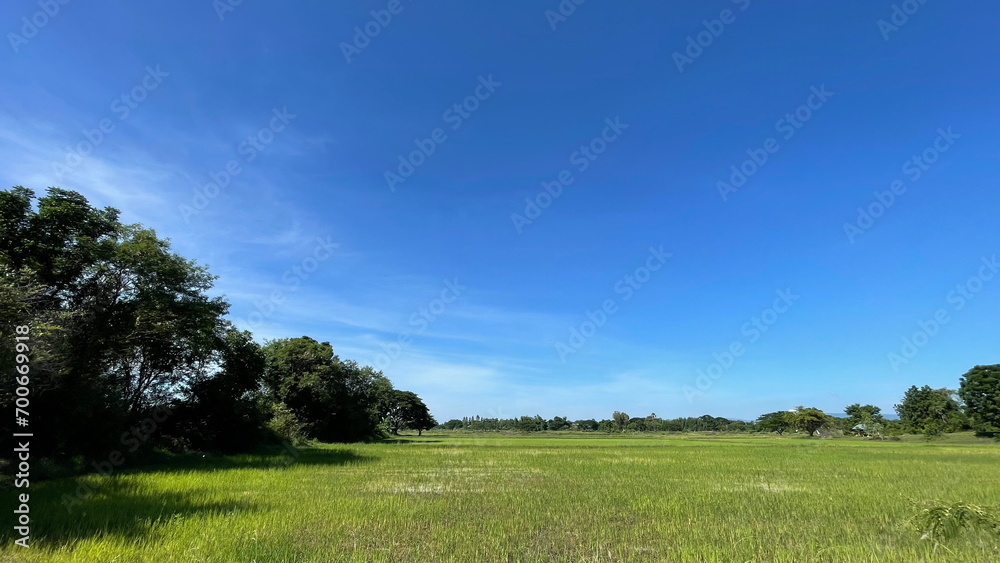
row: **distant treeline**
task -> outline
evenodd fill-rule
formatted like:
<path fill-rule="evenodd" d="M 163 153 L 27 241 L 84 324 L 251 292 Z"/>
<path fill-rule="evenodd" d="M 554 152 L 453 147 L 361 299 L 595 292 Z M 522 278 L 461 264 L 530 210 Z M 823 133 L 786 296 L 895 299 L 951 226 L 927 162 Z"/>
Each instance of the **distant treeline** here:
<path fill-rule="evenodd" d="M 909 433 L 933 436 L 948 432 L 975 430 L 982 435 L 995 435 L 1000 429 L 1000 365 L 974 366 L 961 378 L 959 390 L 926 386 L 909 388 L 895 408 L 898 420 L 888 420 L 881 413 L 880 406 L 855 404 L 845 406 L 843 417 L 831 416 L 816 408 L 800 406 L 789 410 L 763 414 L 752 422 L 709 416 L 663 419 L 654 414 L 634 417 L 616 410 L 610 419 L 599 420 L 591 419 L 572 420 L 558 416 L 547 420 L 539 415 L 505 419 L 475 416 L 449 420 L 435 428 L 443 430 L 463 430 L 477 432 L 531 432 L 554 431 L 611 432 L 761 432 L 782 434 L 789 431 L 801 432 L 807 435 L 845 433 L 876 439 Z"/>
<path fill-rule="evenodd" d="M 668 419 L 660 419 L 654 414 L 646 417 L 629 417 L 623 426 L 614 419 L 597 420 L 593 419 L 570 420 L 564 417 L 557 417 L 547 420 L 538 415 L 533 417 L 525 416 L 509 419 L 473 417 L 465 417 L 448 421 L 438 427 L 445 430 L 498 431 L 528 432 L 574 430 L 581 431 L 612 432 L 627 430 L 639 432 L 650 431 L 665 431 L 674 432 L 697 431 L 741 432 L 753 430 L 753 424 L 744 421 L 708 416 Z"/>
<path fill-rule="evenodd" d="M 11 409 L 0 423 L 5 448 L 11 446 L 12 433 L 28 433 L 33 479 L 43 467 L 87 470 L 111 458 L 117 465 L 134 464 L 152 450 L 239 452 L 267 443 L 298 442 L 309 439 L 336 442 L 367 440 L 407 427 L 421 431 L 437 424 L 417 394 L 396 389 L 380 371 L 338 357 L 330 344 L 307 337 L 273 340 L 262 345 L 225 319 L 230 306 L 222 297 L 209 297 L 215 279 L 206 268 L 172 252 L 169 243 L 141 225 L 123 225 L 115 208 L 94 209 L 80 193 L 54 188 L 37 200 L 33 191 L 19 187 L 0 192 L 0 400 Z"/>

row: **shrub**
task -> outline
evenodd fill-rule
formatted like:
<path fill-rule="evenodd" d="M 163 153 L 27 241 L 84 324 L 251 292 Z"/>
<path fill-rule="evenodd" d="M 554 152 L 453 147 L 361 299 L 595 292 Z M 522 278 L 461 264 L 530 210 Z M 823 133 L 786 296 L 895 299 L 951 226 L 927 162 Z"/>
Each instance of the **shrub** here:
<path fill-rule="evenodd" d="M 279 402 L 274 404 L 272 408 L 272 417 L 267 423 L 265 427 L 281 440 L 285 440 L 295 446 L 300 446 L 308 443 L 308 424 L 301 422 L 297 416 L 285 405 Z"/>
<path fill-rule="evenodd" d="M 924 506 L 908 522 L 921 533 L 921 539 L 934 541 L 936 547 L 945 541 L 955 538 L 965 529 L 977 529 L 989 532 L 1000 537 L 1000 516 L 995 509 L 991 509 L 981 506 L 961 503 L 945 504 L 932 503 Z"/>

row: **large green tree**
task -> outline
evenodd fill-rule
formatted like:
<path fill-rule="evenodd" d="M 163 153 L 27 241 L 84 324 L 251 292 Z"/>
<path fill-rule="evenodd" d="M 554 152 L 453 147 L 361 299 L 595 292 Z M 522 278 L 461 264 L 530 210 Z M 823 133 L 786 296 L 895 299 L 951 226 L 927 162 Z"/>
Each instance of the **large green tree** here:
<path fill-rule="evenodd" d="M 900 418 L 900 422 L 909 432 L 935 434 L 942 432 L 951 432 L 959 430 L 966 424 L 966 418 L 962 410 L 962 406 L 957 397 L 956 391 L 948 389 L 934 389 L 926 385 L 922 387 L 911 386 L 906 392 L 900 403 L 895 405 L 895 409 Z"/>
<path fill-rule="evenodd" d="M 795 415 L 788 411 L 777 411 L 764 414 L 757 418 L 756 423 L 758 429 L 765 432 L 775 432 L 781 435 L 786 431 L 795 427 Z"/>
<path fill-rule="evenodd" d="M 796 428 L 810 436 L 814 435 L 817 431 L 830 424 L 831 420 L 829 416 L 819 409 L 811 407 L 798 407 L 794 415 L 794 423 Z"/>
<path fill-rule="evenodd" d="M 203 377 L 205 369 L 218 347 L 222 320 L 228 309 L 228 304 L 220 298 L 207 296 L 215 278 L 205 268 L 170 251 L 169 243 L 156 237 L 153 231 L 135 226 L 123 228 L 122 237 L 111 259 L 97 264 L 86 272 L 76 305 L 92 313 L 90 318 L 96 329 L 84 334 L 81 343 L 84 349 L 101 352 L 100 362 L 106 365 L 102 379 L 122 397 L 127 413 L 141 413 L 158 404 L 169 402 L 177 393 Z"/>
<path fill-rule="evenodd" d="M 261 393 L 260 384 L 264 373 L 265 359 L 261 347 L 253 339 L 251 334 L 227 324 L 222 327 L 217 337 L 215 356 L 212 363 L 217 367 L 214 371 L 205 373 L 189 385 L 185 391 L 172 402 L 174 413 L 164 433 L 192 448 L 228 452 L 244 451 L 266 440 L 263 429 L 271 413 Z"/>
<path fill-rule="evenodd" d="M 207 296 L 214 278 L 202 267 L 173 253 L 168 242 L 138 225 L 122 225 L 114 208 L 97 209 L 78 193 L 53 187 L 38 199 L 32 190 L 19 187 L 0 192 L 0 329 L 6 339 L 8 331 L 21 323 L 32 327 L 32 429 L 38 438 L 33 444 L 33 455 L 66 459 L 78 454 L 105 454 L 120 445 L 122 431 L 147 418 L 152 409 L 177 401 L 195 383 L 204 379 L 217 351 L 226 304 L 222 299 Z M 1 395 L 14 387 L 4 383 Z M 12 371 L 4 368 L 2 378 L 9 377 Z"/>
<path fill-rule="evenodd" d="M 856 432 L 880 437 L 885 425 L 885 419 L 881 412 L 880 407 L 868 404 L 862 405 L 858 403 L 854 403 L 845 407 L 844 411 L 848 416 L 844 419 L 836 419 L 842 430 Z M 854 429 L 860 426 L 858 431 Z"/>
<path fill-rule="evenodd" d="M 265 382 L 273 399 L 285 404 L 302 422 L 308 424 L 312 438 L 329 442 L 346 442 L 363 440 L 376 436 L 381 418 L 379 410 L 384 403 L 384 396 L 380 395 L 382 374 L 367 366 L 362 367 L 351 361 L 343 362 L 336 356 L 329 342 L 319 342 L 307 336 L 297 338 L 279 339 L 266 343 L 263 349 L 266 359 Z"/>
<path fill-rule="evenodd" d="M 33 190 L 18 186 L 0 193 L 0 260 L 14 271 L 29 269 L 51 297 L 57 300 L 61 291 L 73 288 L 87 268 L 110 257 L 117 244 L 117 236 L 123 227 L 118 221 L 119 211 L 109 207 L 98 209 L 90 205 L 85 197 L 76 192 L 50 187 L 46 195 L 37 199 L 37 209 L 33 209 L 36 197 Z"/>
<path fill-rule="evenodd" d="M 419 431 L 417 435 L 422 435 L 422 431 L 433 428 L 437 424 L 423 400 L 413 392 L 408 391 L 394 390 L 393 397 L 388 413 L 388 418 L 392 433 L 396 435 L 402 427 Z"/>
<path fill-rule="evenodd" d="M 966 411 L 975 429 L 984 432 L 1000 432 L 1000 365 L 977 365 L 968 371 L 961 379 L 958 393 L 961 399 L 965 404 Z"/>
<path fill-rule="evenodd" d="M 612 416 L 613 427 L 616 431 L 623 432 L 626 428 L 630 419 L 629 414 L 619 411 L 615 411 Z"/>
<path fill-rule="evenodd" d="M 884 422 L 884 417 L 882 416 L 880 407 L 868 404 L 862 405 L 858 403 L 854 403 L 845 407 L 844 411 L 848 416 L 848 420 L 847 424 L 851 427 L 866 422 L 866 421 L 880 423 Z"/>
<path fill-rule="evenodd" d="M 556 416 L 546 422 L 546 429 L 551 431 L 566 430 L 570 429 L 572 427 L 572 423 L 568 419 L 567 417 L 562 417 Z"/>

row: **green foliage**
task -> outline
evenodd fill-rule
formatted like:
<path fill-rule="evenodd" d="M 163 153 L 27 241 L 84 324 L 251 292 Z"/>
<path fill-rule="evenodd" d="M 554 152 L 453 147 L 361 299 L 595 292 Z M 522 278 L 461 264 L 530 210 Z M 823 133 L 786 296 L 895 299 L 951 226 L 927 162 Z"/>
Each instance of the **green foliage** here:
<path fill-rule="evenodd" d="M 407 428 L 417 430 L 419 435 L 424 431 L 432 428 L 438 424 L 431 415 L 426 405 L 415 393 L 408 391 L 395 390 L 391 393 L 386 414 L 391 432 L 396 436 L 401 428 Z"/>
<path fill-rule="evenodd" d="M 637 417 L 633 418 L 630 418 L 626 426 L 627 429 L 632 431 L 639 432 L 643 432 L 649 430 L 650 425 L 648 423 L 649 421 L 644 417 Z"/>
<path fill-rule="evenodd" d="M 873 405 L 862 405 L 855 403 L 844 408 L 844 412 L 848 415 L 848 419 L 846 423 L 848 429 L 859 424 L 874 423 L 883 423 L 885 419 L 881 414 L 881 408 Z"/>
<path fill-rule="evenodd" d="M 464 424 L 462 420 L 456 419 L 451 419 L 441 425 L 441 428 L 447 430 L 455 430 L 464 428 Z"/>
<path fill-rule="evenodd" d="M 630 419 L 629 415 L 626 413 L 618 411 L 614 411 L 612 418 L 613 422 L 613 427 L 616 431 L 621 432 L 625 430 Z"/>
<path fill-rule="evenodd" d="M 214 279 L 205 268 L 171 252 L 168 242 L 157 238 L 153 231 L 135 226 L 123 227 L 121 240 L 110 260 L 96 265 L 84 280 L 83 306 L 96 312 L 94 320 L 99 322 L 84 340 L 83 345 L 102 352 L 106 361 L 103 382 L 123 397 L 127 411 L 133 415 L 170 401 L 178 389 L 187 387 L 205 377 L 204 369 L 218 350 L 223 318 L 229 307 L 221 298 L 209 298 L 206 294 L 212 287 Z"/>
<path fill-rule="evenodd" d="M 933 436 L 945 432 L 953 432 L 963 429 L 967 423 L 967 419 L 963 412 L 955 391 L 948 389 L 933 389 L 926 385 L 920 388 L 912 386 L 907 390 L 902 400 L 895 408 L 901 422 L 908 431 L 916 433 L 922 433 Z"/>
<path fill-rule="evenodd" d="M 69 368 L 71 358 L 68 347 L 69 329 L 80 315 L 76 311 L 53 307 L 46 296 L 46 287 L 38 282 L 32 271 L 26 268 L 16 272 L 6 265 L 0 265 L 0 335 L 3 342 L 13 342 L 15 326 L 30 325 L 32 346 L 31 363 L 33 370 L 42 374 L 63 375 Z M 13 375 L 15 352 L 13 346 L 1 346 L 0 351 L 0 367 L 4 371 L 0 378 L 5 384 L 0 391 L 1 396 L 13 389 Z"/>
<path fill-rule="evenodd" d="M 975 429 L 981 432 L 988 433 L 1000 431 L 1000 365 L 977 365 L 962 376 L 958 393 L 961 399 L 965 404 L 967 413 Z"/>
<path fill-rule="evenodd" d="M 624 420 L 624 429 L 639 432 L 674 432 L 697 431 L 732 432 L 746 432 L 754 429 L 752 424 L 742 421 L 704 415 L 700 417 L 691 417 L 672 419 L 661 419 L 654 416 L 632 418 L 623 413 L 618 423 L 610 419 L 599 421 L 592 419 L 578 420 L 572 423 L 564 417 L 555 417 L 547 422 L 539 416 L 504 419 L 498 418 L 468 417 L 462 418 L 460 428 L 476 431 L 498 432 L 509 431 L 535 432 L 545 430 L 567 430 L 613 432 L 622 432 L 622 427 L 618 425 Z"/>
<path fill-rule="evenodd" d="M 887 431 L 887 421 L 881 414 L 881 408 L 873 405 L 862 405 L 855 403 L 845 407 L 844 411 L 849 417 L 841 419 L 835 419 L 842 431 L 852 433 L 858 436 L 864 436 L 874 440 L 883 440 Z"/>
<path fill-rule="evenodd" d="M 572 423 L 565 417 L 554 416 L 554 418 L 546 422 L 546 429 L 551 431 L 568 430 L 572 427 Z"/>
<path fill-rule="evenodd" d="M 865 434 L 870 438 L 874 440 L 880 440 L 884 439 L 886 434 L 885 425 L 883 422 L 877 422 L 864 418 L 861 423 L 865 428 Z"/>
<path fill-rule="evenodd" d="M 821 429 L 831 424 L 831 417 L 827 416 L 822 410 L 811 407 L 798 407 L 794 415 L 794 423 L 796 428 L 810 436 L 812 436 Z"/>
<path fill-rule="evenodd" d="M 307 336 L 297 338 L 272 340 L 264 345 L 263 352 L 266 359 L 264 379 L 268 393 L 275 402 L 283 403 L 302 421 L 308 424 L 311 438 L 327 442 L 350 442 L 368 439 L 377 435 L 382 416 L 379 409 L 387 408 L 387 380 L 378 372 L 368 366 L 362 367 L 352 361 L 340 361 L 329 342 L 319 342 Z"/>
<path fill-rule="evenodd" d="M 884 424 L 885 429 L 885 433 L 892 437 L 898 437 L 902 436 L 906 434 L 906 430 L 905 426 L 901 421 L 897 420 L 887 420 Z"/>
<path fill-rule="evenodd" d="M 305 446 L 308 442 L 308 424 L 303 422 L 285 405 L 281 403 L 273 403 L 271 406 L 271 417 L 266 424 L 266 428 L 274 434 L 281 440 L 285 440 L 294 446 Z"/>
<path fill-rule="evenodd" d="M 119 211 L 113 208 L 95 209 L 80 193 L 51 187 L 45 196 L 37 199 L 37 212 L 31 208 L 36 194 L 31 190 L 18 186 L 0 193 L 0 261 L 14 270 L 27 269 L 34 273 L 41 284 L 45 286 L 50 297 L 56 298 L 57 293 L 66 289 L 72 290 L 88 268 L 109 258 L 114 250 L 122 225 L 118 222 Z"/>
<path fill-rule="evenodd" d="M 786 431 L 795 427 L 795 414 L 787 411 L 777 411 L 761 415 L 756 421 L 756 426 L 760 431 L 767 432 L 775 432 L 781 435 Z"/>
<path fill-rule="evenodd" d="M 271 432 L 297 443 L 310 434 L 328 441 L 355 441 L 375 436 L 394 392 L 389 380 L 370 367 L 336 358 L 330 345 L 307 338 L 274 341 L 262 350 L 249 333 L 239 331 L 224 319 L 229 307 L 223 299 L 209 296 L 216 278 L 205 268 L 172 252 L 169 242 L 141 225 L 121 225 L 115 208 L 95 209 L 80 193 L 51 187 L 43 198 L 22 187 L 0 192 L 0 337 L 8 341 L 15 326 L 31 326 L 32 398 L 32 455 L 65 465 L 74 460 L 104 456 L 116 449 L 127 449 L 131 461 L 158 446 L 229 452 L 253 449 Z M 0 402 L 13 402 L 13 356 L 11 347 L 0 348 Z M 420 431 L 436 424 L 425 406 L 405 422 Z M 10 442 L 10 418 L 0 423 L 4 442 Z M 141 434 L 138 451 L 125 441 Z M 167 414 L 150 427 L 151 415 Z M 138 435 L 136 428 L 153 428 Z"/>
<path fill-rule="evenodd" d="M 53 188 L 32 207 L 34 192 L 20 187 L 0 193 L 0 304 L 0 324 L 5 332 L 17 323 L 32 326 L 32 423 L 38 438 L 33 445 L 33 453 L 64 461 L 80 454 L 101 454 L 122 445 L 120 436 L 133 425 L 145 420 L 152 409 L 174 403 L 196 383 L 209 378 L 227 305 L 223 300 L 206 297 L 214 279 L 205 269 L 171 252 L 168 242 L 137 225 L 120 225 L 116 209 L 95 209 L 77 192 Z M 10 372 L 4 369 L 3 399 L 12 387 L 5 384 Z"/>
<path fill-rule="evenodd" d="M 929 503 L 924 506 L 908 521 L 921 535 L 919 539 L 932 541 L 937 545 L 959 536 L 963 530 L 981 530 L 989 532 L 1000 539 L 1000 513 L 996 510 L 977 505 L 962 503 L 943 504 L 939 503 Z"/>
<path fill-rule="evenodd" d="M 240 331 L 227 323 L 222 328 L 218 337 L 212 363 L 219 366 L 217 371 L 205 374 L 190 385 L 185 394 L 174 401 L 173 408 L 174 413 L 163 432 L 167 435 L 175 434 L 185 438 L 187 444 L 194 449 L 232 453 L 250 450 L 265 439 L 264 428 L 269 412 L 259 388 L 265 362 L 261 348 L 247 331 Z"/>
<path fill-rule="evenodd" d="M 537 432 L 545 430 L 545 420 L 539 415 L 535 415 L 534 417 L 522 416 L 515 421 L 515 429 L 522 432 Z"/>

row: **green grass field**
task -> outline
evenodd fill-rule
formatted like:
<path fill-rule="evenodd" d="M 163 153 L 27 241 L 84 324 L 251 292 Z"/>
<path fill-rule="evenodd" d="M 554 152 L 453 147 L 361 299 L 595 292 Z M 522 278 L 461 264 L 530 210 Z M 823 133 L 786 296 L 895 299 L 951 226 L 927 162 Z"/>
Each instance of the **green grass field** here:
<path fill-rule="evenodd" d="M 979 562 L 1000 561 L 1000 541 L 984 532 L 970 532 L 937 548 L 904 523 L 915 511 L 910 499 L 1000 505 L 1000 445 L 966 436 L 931 442 L 872 442 L 856 440 L 682 435 L 607 436 L 603 435 L 513 436 L 431 434 L 388 443 L 307 448 L 295 459 L 277 454 L 182 460 L 168 466 L 126 472 L 110 477 L 93 476 L 32 484 L 32 549 L 13 548 L 7 536 L 0 559 L 15 561 L 161 562 L 176 561 L 383 561 L 387 562 L 650 561 L 732 562 L 763 561 L 913 562 L 918 561 Z M 70 514 L 59 502 L 83 481 L 97 490 Z"/>

